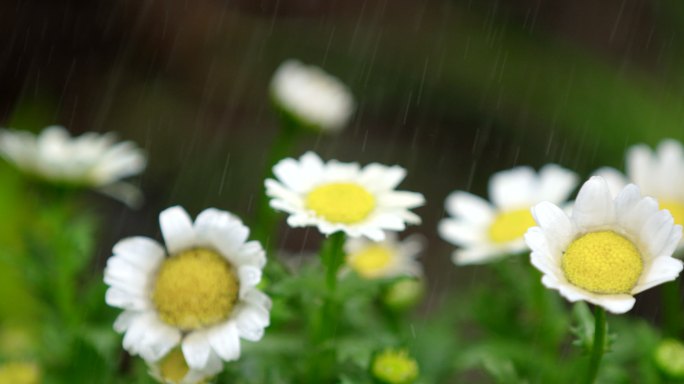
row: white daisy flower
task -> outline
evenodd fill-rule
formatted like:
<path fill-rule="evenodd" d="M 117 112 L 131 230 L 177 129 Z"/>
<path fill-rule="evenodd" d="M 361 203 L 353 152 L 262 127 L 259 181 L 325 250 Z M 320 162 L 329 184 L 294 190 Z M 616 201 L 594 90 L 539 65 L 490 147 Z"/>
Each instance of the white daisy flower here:
<path fill-rule="evenodd" d="M 524 238 L 532 251 L 531 263 L 543 273 L 542 283 L 549 288 L 557 290 L 571 302 L 582 300 L 601 306 L 613 313 L 623 313 L 631 309 L 635 303 L 634 295 L 654 286 L 677 278 L 682 269 L 682 262 L 671 257 L 682 235 L 682 226 L 674 224 L 671 214 L 665 210 L 659 210 L 657 201 L 650 197 L 642 197 L 638 187 L 632 184 L 628 185 L 613 199 L 605 178 L 594 176 L 581 187 L 570 216 L 554 204 L 547 202 L 540 203 L 531 210 L 538 225 L 528 230 Z"/>
<path fill-rule="evenodd" d="M 175 348 L 160 360 L 154 363 L 148 363 L 151 376 L 161 383 L 168 384 L 204 384 L 220 373 L 223 369 L 223 362 L 214 354 L 210 355 L 206 368 L 199 370 L 190 368 L 187 363 L 180 349 Z"/>
<path fill-rule="evenodd" d="M 346 86 L 336 78 L 326 73 L 318 67 L 305 65 L 295 60 L 289 60 L 281 64 L 274 74 L 271 84 L 271 92 L 277 106 L 301 123 L 310 128 L 325 131 L 340 131 L 348 122 L 354 110 L 355 106 L 352 94 Z"/>
<path fill-rule="evenodd" d="M 113 134 L 99 134 L 90 132 L 74 138 L 62 126 L 49 126 L 36 136 L 30 132 L 0 129 L 0 155 L 24 172 L 50 182 L 92 187 L 128 203 L 133 203 L 140 198 L 140 192 L 132 185 L 118 181 L 123 178 L 138 174 L 146 167 L 146 158 L 142 151 L 131 141 L 116 142 Z"/>
<path fill-rule="evenodd" d="M 342 163 L 334 160 L 324 163 L 314 152 L 308 152 L 297 160 L 290 158 L 279 161 L 272 170 L 278 181 L 269 179 L 265 181 L 267 195 L 271 198 L 270 204 L 272 208 L 289 213 L 288 224 L 293 227 L 317 226 L 321 233 L 328 235 L 341 230 L 351 237 L 365 236 L 375 241 L 382 241 L 385 237 L 384 231 L 403 231 L 406 224 L 420 224 L 420 218 L 408 210 L 425 204 L 423 196 L 418 193 L 395 190 L 396 186 L 405 178 L 406 172 L 404 168 L 397 166 L 390 167 L 375 163 L 360 168 L 359 163 Z"/>
<path fill-rule="evenodd" d="M 412 276 L 416 277 L 422 275 L 422 265 L 415 260 L 424 247 L 423 237 L 416 235 L 410 236 L 400 242 L 396 233 L 387 233 L 385 239 L 379 242 L 370 241 L 364 238 L 351 238 L 346 241 L 344 248 L 346 255 L 345 260 L 348 267 L 359 275 L 367 279 L 388 278 L 403 276 Z"/>
<path fill-rule="evenodd" d="M 534 226 L 534 220 L 529 209 L 535 204 L 544 201 L 560 204 L 565 202 L 578 183 L 578 176 L 571 171 L 554 164 L 547 164 L 537 174 L 531 167 L 518 167 L 496 173 L 489 179 L 489 194 L 492 204 L 479 197 L 464 191 L 453 192 L 446 199 L 446 210 L 452 217 L 443 219 L 439 224 L 438 230 L 442 238 L 460 247 L 452 253 L 452 260 L 458 265 L 477 264 L 489 262 L 508 255 L 526 250 L 523 237 L 528 228 Z"/>
<path fill-rule="evenodd" d="M 661 142 L 654 152 L 644 144 L 633 146 L 628 149 L 626 157 L 626 176 L 613 168 L 605 167 L 598 170 L 595 175 L 604 177 L 609 184 L 611 192 L 615 195 L 630 182 L 638 185 L 643 194 L 657 198 L 661 209 L 667 209 L 673 216 L 676 224 L 684 225 L 684 150 L 679 142 L 675 140 L 669 139 Z M 684 242 L 680 242 L 680 247 L 684 246 Z"/>
<path fill-rule="evenodd" d="M 254 287 L 261 281 L 262 269 L 266 261 L 262 246 L 256 241 L 246 242 L 249 232 L 239 219 L 230 213 L 211 208 L 200 213 L 194 223 L 182 207 L 171 207 L 162 212 L 159 219 L 166 250 L 154 240 L 143 237 L 133 237 L 122 240 L 115 245 L 105 270 L 105 283 L 110 286 L 106 294 L 106 303 L 125 310 L 114 323 L 115 330 L 125 334 L 122 345 L 129 353 L 142 356 L 146 361 L 156 362 L 179 344 L 189 367 L 194 370 L 204 370 L 216 356 L 228 362 L 240 357 L 240 338 L 252 341 L 260 340 L 269 322 L 270 299 Z"/>

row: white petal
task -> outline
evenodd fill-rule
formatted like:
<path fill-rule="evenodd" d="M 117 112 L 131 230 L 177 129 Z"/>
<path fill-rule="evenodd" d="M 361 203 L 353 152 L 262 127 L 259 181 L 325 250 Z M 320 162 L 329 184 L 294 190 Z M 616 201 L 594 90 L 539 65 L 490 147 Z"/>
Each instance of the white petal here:
<path fill-rule="evenodd" d="M 567 200 L 571 193 L 575 188 L 579 180 L 577 175 L 571 171 L 555 164 L 547 164 L 539 171 L 539 192 L 537 196 L 538 201 L 549 201 L 556 204 L 559 204 Z"/>
<path fill-rule="evenodd" d="M 622 217 L 630 213 L 638 205 L 642 198 L 639 187 L 634 184 L 628 184 L 616 193 L 615 203 L 618 222 L 622 222 Z"/>
<path fill-rule="evenodd" d="M 130 265 L 119 258 L 109 258 L 107 267 L 105 269 L 104 282 L 111 287 L 137 297 L 145 297 L 148 293 L 148 276 L 142 273 L 138 270 L 133 269 Z M 120 263 L 113 263 L 116 261 Z"/>
<path fill-rule="evenodd" d="M 618 218 L 618 224 L 628 233 L 636 237 L 640 234 L 647 218 L 658 212 L 658 204 L 656 200 L 650 197 L 645 197 L 640 199 L 634 204 L 633 204 L 631 209 L 627 209 L 623 208 L 619 213 Z"/>
<path fill-rule="evenodd" d="M 656 169 L 652 170 L 653 176 L 653 180 L 656 184 L 653 194 L 659 198 L 663 198 L 672 199 L 682 195 L 682 191 L 684 175 L 684 152 L 681 144 L 675 140 L 670 139 L 662 141 L 658 146 L 656 153 L 657 154 Z"/>
<path fill-rule="evenodd" d="M 383 194 L 379 199 L 379 203 L 386 207 L 398 207 L 410 209 L 411 208 L 415 208 L 421 206 L 425 204 L 425 199 L 423 195 L 419 193 L 403 191 L 392 191 Z"/>
<path fill-rule="evenodd" d="M 646 194 L 651 194 L 654 192 L 647 189 L 655 184 L 653 182 L 654 161 L 653 154 L 649 147 L 645 145 L 637 145 L 628 149 L 626 159 L 626 164 L 627 174 L 630 180 L 642 188 L 646 188 L 644 190 Z"/>
<path fill-rule="evenodd" d="M 566 214 L 562 209 L 549 202 L 542 202 L 533 207 L 531 210 L 536 222 L 544 232 L 550 246 L 551 251 L 555 253 L 564 251 L 576 236 L 576 228 Z"/>
<path fill-rule="evenodd" d="M 611 193 L 607 183 L 603 178 L 596 176 L 592 176 L 582 187 L 579 192 L 573 209 L 572 216 L 573 221 L 583 230 L 590 230 L 612 224 L 615 220 L 615 208 Z"/>
<path fill-rule="evenodd" d="M 566 282 L 562 282 L 556 285 L 562 296 L 572 302 L 580 301 L 580 300 L 589 302 L 593 304 L 598 305 L 613 313 L 618 314 L 624 313 L 628 311 L 633 307 L 635 300 L 633 296 L 625 294 L 611 295 L 607 295 L 593 294 L 571 284 Z M 552 282 L 552 279 L 546 279 L 547 283 Z"/>
<path fill-rule="evenodd" d="M 236 265 L 246 265 L 255 267 L 259 269 L 262 269 L 266 263 L 266 257 L 264 249 L 258 241 L 251 241 L 246 243 L 239 249 L 235 259 L 237 260 Z"/>
<path fill-rule="evenodd" d="M 624 174 L 613 168 L 609 167 L 602 167 L 594 173 L 595 176 L 599 176 L 604 178 L 608 184 L 610 191 L 613 196 L 617 196 L 620 192 L 629 182 Z"/>
<path fill-rule="evenodd" d="M 382 229 L 378 228 L 368 227 L 370 228 L 365 228 L 362 232 L 362 234 L 372 240 L 377 242 L 382 241 L 385 239 L 385 233 Z M 346 232 L 352 236 L 360 236 L 353 233 Z"/>
<path fill-rule="evenodd" d="M 443 239 L 450 242 L 455 245 L 462 246 L 467 246 L 486 243 L 488 239 L 486 235 L 486 228 L 467 223 L 462 221 L 447 218 L 440 221 L 438 227 L 438 232 Z"/>
<path fill-rule="evenodd" d="M 189 368 L 201 370 L 207 365 L 211 349 L 209 342 L 208 336 L 206 331 L 198 330 L 192 332 L 185 336 L 182 342 L 182 351 Z"/>
<path fill-rule="evenodd" d="M 304 185 L 306 189 L 310 188 L 313 184 L 320 182 L 325 172 L 325 165 L 320 157 L 315 153 L 311 151 L 308 151 L 300 157 L 299 162 L 301 169 L 302 174 L 305 180 Z"/>
<path fill-rule="evenodd" d="M 245 306 L 236 314 L 236 324 L 240 337 L 246 340 L 253 341 L 259 341 L 263 336 L 265 327 L 269 325 L 269 315 L 267 311 L 259 307 L 253 307 Z"/>
<path fill-rule="evenodd" d="M 241 300 L 246 303 L 253 306 L 255 305 L 260 307 L 267 311 L 271 310 L 272 303 L 271 299 L 267 295 L 260 291 L 256 289 L 251 289 L 246 291 Z"/>
<path fill-rule="evenodd" d="M 120 257 L 128 262 L 146 272 L 156 268 L 164 257 L 164 249 L 154 240 L 144 237 L 130 237 L 122 240 L 115 244 L 113 248 L 113 252 L 116 256 Z"/>
<path fill-rule="evenodd" d="M 678 225 L 675 225 L 672 231 L 663 248 L 660 253 L 660 256 L 672 256 L 675 251 L 680 244 L 682 237 L 682 226 Z"/>
<path fill-rule="evenodd" d="M 633 289 L 631 293 L 636 294 L 655 286 L 665 282 L 675 280 L 681 272 L 683 267 L 681 261 L 670 257 L 658 257 L 644 267 L 644 271 L 638 283 Z"/>
<path fill-rule="evenodd" d="M 205 210 L 198 215 L 194 225 L 195 232 L 198 241 L 205 245 L 211 246 L 217 250 L 231 261 L 238 253 L 240 248 L 242 247 L 249 235 L 249 229 L 236 217 L 228 212 L 212 208 Z"/>
<path fill-rule="evenodd" d="M 162 322 L 154 316 L 151 319 L 147 327 L 148 331 L 143 336 L 143 340 L 140 341 L 140 347 L 139 354 L 144 360 L 153 362 L 157 361 L 163 357 L 180 342 L 181 336 L 181 331 Z"/>
<path fill-rule="evenodd" d="M 111 306 L 129 310 L 146 310 L 149 306 L 149 301 L 139 296 L 111 286 L 106 292 L 105 297 L 105 302 Z"/>
<path fill-rule="evenodd" d="M 624 294 L 626 295 L 597 295 L 587 300 L 595 304 L 604 307 L 608 311 L 615 314 L 620 314 L 625 313 L 633 308 L 635 303 L 635 299 L 633 296 Z"/>
<path fill-rule="evenodd" d="M 346 163 L 340 162 L 336 160 L 330 160 L 325 166 L 325 171 L 323 175 L 326 181 L 332 182 L 337 181 L 358 180 L 360 171 L 360 167 L 358 163 Z"/>
<path fill-rule="evenodd" d="M 399 166 L 388 167 L 377 163 L 373 163 L 364 167 L 359 178 L 359 182 L 363 185 L 373 185 L 373 191 L 386 191 L 395 189 L 398 185 L 406 176 L 406 170 Z"/>
<path fill-rule="evenodd" d="M 221 324 L 210 329 L 208 337 L 211 345 L 215 352 L 225 361 L 230 361 L 237 360 L 240 356 L 240 343 L 238 331 L 236 325 L 233 321 L 228 321 L 227 323 Z"/>
<path fill-rule="evenodd" d="M 143 344 L 145 335 L 150 332 L 153 332 L 152 325 L 150 320 L 154 315 L 150 313 L 145 313 L 135 317 L 131 321 L 123 339 L 123 348 L 133 355 L 139 354 L 141 349 L 146 346 Z"/>
<path fill-rule="evenodd" d="M 381 228 L 387 231 L 401 231 L 405 229 L 406 225 L 402 217 L 398 215 L 393 212 L 383 212 L 377 214 L 372 217 L 367 225 L 370 226 L 376 226 Z"/>
<path fill-rule="evenodd" d="M 668 242 L 674 229 L 674 219 L 668 211 L 663 210 L 644 218 L 645 222 L 639 237 L 641 239 L 641 243 L 646 245 L 648 254 L 646 257 L 654 257 L 659 255 Z"/>
<path fill-rule="evenodd" d="M 452 254 L 452 261 L 457 265 L 463 266 L 466 265 L 482 264 L 497 260 L 509 255 L 509 252 L 504 250 L 486 246 L 480 246 L 464 249 L 457 249 Z"/>
<path fill-rule="evenodd" d="M 161 212 L 159 219 L 162 232 L 168 252 L 172 254 L 186 250 L 195 246 L 195 235 L 191 218 L 185 210 L 179 206 L 173 206 Z"/>
<path fill-rule="evenodd" d="M 503 210 L 516 209 L 529 206 L 536 202 L 538 185 L 537 180 L 537 176 L 533 169 L 529 167 L 517 167 L 512 169 L 495 173 L 491 178 L 489 184 L 489 194 L 494 205 Z"/>
<path fill-rule="evenodd" d="M 269 197 L 274 198 L 281 199 L 289 205 L 294 206 L 301 206 L 301 199 L 300 195 L 287 188 L 277 181 L 270 179 L 265 180 L 266 193 Z"/>
<path fill-rule="evenodd" d="M 240 282 L 241 290 L 244 288 L 256 286 L 260 282 L 262 275 L 262 273 L 260 269 L 250 266 L 242 266 L 238 268 L 238 278 Z"/>
<path fill-rule="evenodd" d="M 118 333 L 122 333 L 126 331 L 130 326 L 135 318 L 141 315 L 141 312 L 125 310 L 119 315 L 115 321 L 113 326 L 114 330 Z"/>
<path fill-rule="evenodd" d="M 461 191 L 457 191 L 450 194 L 445 201 L 446 208 L 450 215 L 467 221 L 473 223 L 482 224 L 491 223 L 494 215 L 494 211 L 489 203 L 483 199 L 475 195 Z"/>

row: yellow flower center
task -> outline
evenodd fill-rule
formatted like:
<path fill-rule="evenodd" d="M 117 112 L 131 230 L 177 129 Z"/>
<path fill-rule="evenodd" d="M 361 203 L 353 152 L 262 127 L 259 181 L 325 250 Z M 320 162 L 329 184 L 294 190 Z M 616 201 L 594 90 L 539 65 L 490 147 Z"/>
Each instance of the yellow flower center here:
<path fill-rule="evenodd" d="M 160 317 L 165 322 L 184 330 L 191 330 L 212 325 L 225 320 L 230 314 L 237 300 L 239 289 L 239 282 L 233 268 L 222 256 L 215 252 L 207 249 L 194 249 L 172 256 L 164 261 L 159 270 L 152 295 L 152 299 Z"/>
<path fill-rule="evenodd" d="M 307 194 L 305 201 L 306 207 L 325 219 L 330 222 L 349 224 L 357 223 L 367 218 L 377 205 L 374 196 L 365 189 L 357 184 L 348 182 L 336 182 L 319 185 Z"/>
<path fill-rule="evenodd" d="M 5 384 L 38 384 L 41 380 L 41 375 L 39 367 L 36 364 L 28 362 L 10 362 L 0 365 L 0 383 Z"/>
<path fill-rule="evenodd" d="M 403 384 L 412 383 L 418 377 L 419 371 L 417 362 L 409 356 L 407 350 L 396 350 L 388 349 L 377 355 L 374 360 L 371 369 L 375 378 L 384 383 L 393 384 Z"/>
<path fill-rule="evenodd" d="M 386 246 L 377 244 L 375 245 L 371 245 L 354 254 L 348 255 L 346 259 L 348 265 L 356 272 L 360 275 L 366 278 L 376 278 L 382 276 L 384 271 L 390 266 L 395 256 L 393 250 Z"/>
<path fill-rule="evenodd" d="M 684 204 L 677 201 L 671 200 L 665 200 L 659 203 L 660 209 L 664 209 L 668 210 L 673 217 L 675 224 L 684 224 Z"/>
<path fill-rule="evenodd" d="M 612 231 L 601 231 L 586 234 L 572 242 L 562 257 L 561 266 L 569 282 L 594 293 L 605 294 L 612 294 L 629 293 L 637 282 L 643 270 L 643 262 L 639 252 L 632 242 Z"/>
<path fill-rule="evenodd" d="M 190 370 L 185 359 L 181 349 L 177 348 L 167 354 L 161 361 L 159 365 L 160 374 L 164 380 L 166 380 L 177 383 L 181 382 Z"/>
<path fill-rule="evenodd" d="M 488 231 L 490 240 L 496 243 L 507 243 L 522 238 L 526 231 L 531 227 L 536 225 L 535 221 L 528 207 L 523 209 L 520 209 L 502 212 L 495 218 Z"/>

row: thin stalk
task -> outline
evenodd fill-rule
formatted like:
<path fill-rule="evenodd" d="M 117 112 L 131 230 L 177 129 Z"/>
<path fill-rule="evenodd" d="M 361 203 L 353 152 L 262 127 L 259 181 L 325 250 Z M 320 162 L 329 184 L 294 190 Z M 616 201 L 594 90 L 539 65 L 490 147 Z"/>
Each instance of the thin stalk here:
<path fill-rule="evenodd" d="M 329 295 L 335 293 L 337 282 L 337 276 L 339 269 L 343 263 L 343 257 L 344 255 L 343 248 L 345 240 L 345 236 L 344 232 L 336 232 L 329 237 L 324 243 L 321 256 L 326 272 L 326 284 Z"/>
<path fill-rule="evenodd" d="M 606 316 L 605 311 L 602 307 L 596 306 L 595 309 L 595 326 L 593 343 L 586 380 L 585 381 L 586 384 L 594 384 L 598 373 L 605 346 L 606 328 L 607 330 L 606 321 Z"/>
<path fill-rule="evenodd" d="M 338 327 L 341 309 L 336 297 L 337 281 L 337 275 L 343 261 L 343 247 L 345 240 L 345 232 L 337 232 L 328 237 L 322 246 L 320 257 L 325 270 L 325 293 L 318 324 L 314 332 L 314 341 L 316 345 L 316 357 L 311 372 L 313 376 L 313 382 L 326 382 L 332 379 L 336 357 L 336 350 L 334 346 L 334 338 Z"/>

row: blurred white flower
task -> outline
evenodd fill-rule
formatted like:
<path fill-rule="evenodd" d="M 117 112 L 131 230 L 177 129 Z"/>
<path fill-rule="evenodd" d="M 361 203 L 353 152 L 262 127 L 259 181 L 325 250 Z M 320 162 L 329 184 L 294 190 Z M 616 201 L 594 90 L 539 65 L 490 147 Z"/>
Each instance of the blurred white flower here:
<path fill-rule="evenodd" d="M 274 75 L 271 84 L 271 91 L 276 105 L 306 127 L 324 131 L 340 131 L 348 122 L 355 108 L 353 97 L 348 88 L 336 78 L 326 73 L 318 67 L 305 65 L 295 60 L 287 60 L 279 66 Z"/>
<path fill-rule="evenodd" d="M 49 126 L 38 135 L 23 131 L 0 129 L 0 155 L 12 163 L 23 172 L 53 183 L 92 187 L 134 206 L 141 198 L 139 190 L 131 184 L 121 182 L 120 179 L 140 173 L 146 167 L 146 157 L 140 149 L 131 141 L 116 142 L 113 134 L 86 133 L 78 137 L 72 137 L 62 126 Z"/>
<path fill-rule="evenodd" d="M 404 276 L 412 276 L 416 277 L 422 275 L 422 265 L 417 262 L 416 258 L 424 248 L 424 239 L 418 235 L 412 235 L 400 241 L 396 233 L 387 233 L 385 239 L 379 242 L 370 241 L 364 238 L 351 238 L 346 241 L 344 248 L 346 255 L 346 265 L 359 275 L 367 279 L 388 278 Z"/>
<path fill-rule="evenodd" d="M 216 355 L 212 354 L 206 368 L 199 370 L 190 368 L 187 363 L 180 349 L 175 348 L 160 360 L 153 363 L 147 361 L 151 376 L 152 376 L 161 383 L 168 384 L 202 384 L 206 383 L 223 370 L 223 363 Z"/>
<path fill-rule="evenodd" d="M 400 231 L 405 229 L 406 224 L 420 224 L 420 217 L 408 210 L 424 205 L 424 197 L 419 193 L 394 190 L 407 174 L 404 168 L 373 163 L 361 168 L 358 163 L 342 163 L 334 160 L 324 163 L 314 152 L 307 152 L 298 160 L 288 158 L 280 161 L 272 168 L 277 180 L 269 179 L 265 181 L 267 195 L 271 198 L 270 204 L 272 208 L 289 213 L 288 224 L 293 227 L 317 226 L 320 232 L 326 235 L 341 231 L 352 237 L 365 236 L 376 242 L 385 239 L 385 231 Z"/>
<path fill-rule="evenodd" d="M 260 281 L 266 258 L 260 243 L 255 241 L 246 242 L 250 231 L 238 218 L 227 212 L 209 208 L 200 213 L 194 223 L 182 207 L 171 207 L 162 212 L 159 219 L 166 250 L 154 240 L 144 237 L 134 237 L 121 240 L 113 247 L 113 256 L 108 260 L 104 276 L 104 282 L 110 286 L 106 294 L 106 303 L 125 310 L 114 323 L 115 330 L 124 334 L 123 347 L 133 355 L 139 354 L 148 362 L 157 362 L 180 343 L 184 358 L 190 369 L 203 371 L 217 358 L 227 361 L 237 360 L 240 355 L 240 338 L 252 341 L 259 341 L 269 323 L 271 301 L 267 296 L 255 288 Z"/>
<path fill-rule="evenodd" d="M 453 252 L 452 259 L 458 265 L 486 263 L 511 254 L 521 252 L 526 249 L 523 237 L 528 228 L 534 226 L 534 220 L 529 209 L 535 204 L 544 201 L 560 204 L 565 202 L 578 183 L 578 176 L 571 171 L 554 164 L 547 164 L 537 174 L 531 167 L 518 167 L 496 173 L 489 179 L 489 195 L 493 205 L 478 196 L 462 191 L 455 191 L 446 198 L 446 210 L 452 217 L 443 219 L 439 224 L 438 230 L 442 238 L 460 247 Z"/>
<path fill-rule="evenodd" d="M 650 197 L 642 197 L 637 186 L 630 184 L 613 197 L 608 184 L 602 177 L 594 176 L 583 185 L 578 195 L 570 216 L 559 207 L 549 202 L 542 202 L 531 209 L 538 226 L 529 229 L 524 238 L 532 251 L 531 263 L 543 273 L 542 283 L 547 287 L 558 291 L 571 302 L 582 300 L 601 306 L 613 313 L 623 313 L 631 309 L 635 303 L 634 295 L 652 287 L 676 279 L 682 269 L 682 262 L 671 257 L 682 235 L 682 227 L 673 223 L 673 218 L 667 210 L 659 210 L 657 201 Z"/>
<path fill-rule="evenodd" d="M 644 144 L 635 145 L 629 148 L 626 155 L 626 176 L 614 168 L 606 167 L 597 170 L 596 175 L 604 177 L 609 184 L 610 189 L 614 196 L 629 183 L 633 183 L 638 186 L 644 195 L 652 196 L 658 200 L 660 208 L 668 210 L 674 218 L 676 224 L 684 225 L 684 150 L 681 144 L 675 140 L 669 139 L 661 142 L 654 151 Z M 680 242 L 679 247 L 684 247 L 684 242 Z"/>

